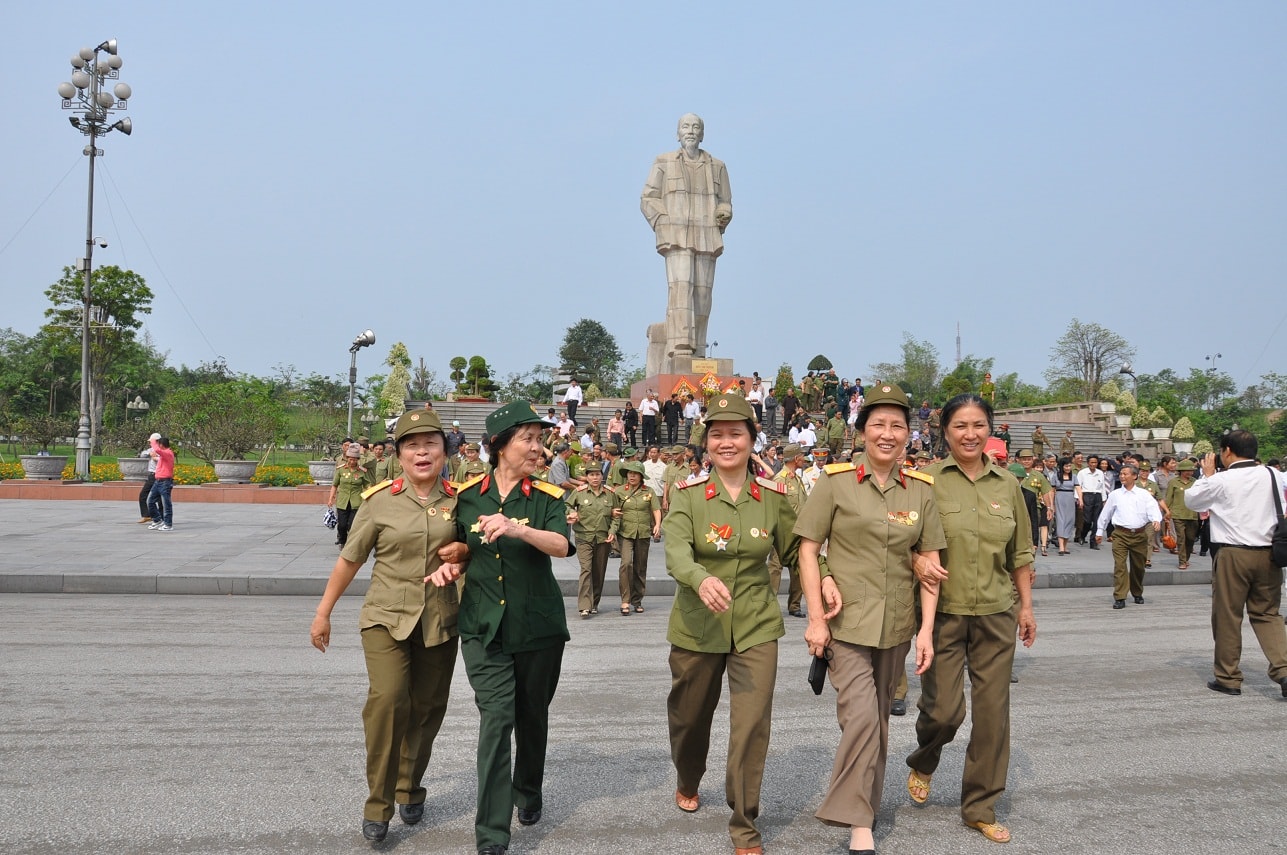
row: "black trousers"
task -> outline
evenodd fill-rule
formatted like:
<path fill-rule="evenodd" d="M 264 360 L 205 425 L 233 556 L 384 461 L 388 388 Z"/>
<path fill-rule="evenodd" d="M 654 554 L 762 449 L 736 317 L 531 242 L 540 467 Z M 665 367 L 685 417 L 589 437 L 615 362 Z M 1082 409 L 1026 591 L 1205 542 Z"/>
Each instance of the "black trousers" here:
<path fill-rule="evenodd" d="M 1097 493 L 1093 494 L 1083 493 L 1082 523 L 1079 532 L 1080 537 L 1088 540 L 1092 548 L 1098 548 L 1093 539 L 1097 528 L 1098 518 L 1103 507 L 1103 497 Z"/>
<path fill-rule="evenodd" d="M 157 517 L 150 511 L 148 499 L 155 481 L 155 476 L 154 472 L 149 472 L 138 496 L 138 501 L 140 513 L 140 517 Z"/>
<path fill-rule="evenodd" d="M 674 421 L 666 420 L 667 438 L 667 442 L 672 445 L 676 444 L 678 440 L 678 421 Z"/>
<path fill-rule="evenodd" d="M 652 415 L 644 415 L 642 418 L 642 432 L 643 434 L 642 441 L 645 446 L 649 445 L 656 441 L 656 416 Z"/>
<path fill-rule="evenodd" d="M 337 526 L 336 531 L 338 544 L 342 546 L 346 544 L 348 535 L 353 521 L 358 510 L 357 508 L 336 508 Z"/>

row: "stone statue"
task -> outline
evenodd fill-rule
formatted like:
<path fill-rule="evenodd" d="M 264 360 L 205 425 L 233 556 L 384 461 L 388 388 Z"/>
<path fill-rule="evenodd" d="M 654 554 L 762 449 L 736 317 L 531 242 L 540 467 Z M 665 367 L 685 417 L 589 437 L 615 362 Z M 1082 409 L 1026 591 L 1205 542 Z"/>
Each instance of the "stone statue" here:
<path fill-rule="evenodd" d="M 689 369 L 685 361 L 706 356 L 708 324 L 716 259 L 723 253 L 722 234 L 732 218 L 731 190 L 725 164 L 699 147 L 704 137 L 704 124 L 699 116 L 689 113 L 680 118 L 677 131 L 681 149 L 657 156 L 641 195 L 641 210 L 656 236 L 656 249 L 665 259 L 669 290 L 665 323 L 650 325 L 646 371 L 649 376 Z"/>

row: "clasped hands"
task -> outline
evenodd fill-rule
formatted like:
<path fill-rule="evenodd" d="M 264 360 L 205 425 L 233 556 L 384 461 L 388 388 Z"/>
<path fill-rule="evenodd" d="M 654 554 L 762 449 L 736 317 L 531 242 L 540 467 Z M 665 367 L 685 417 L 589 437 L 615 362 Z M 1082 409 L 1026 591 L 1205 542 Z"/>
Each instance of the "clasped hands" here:
<path fill-rule="evenodd" d="M 455 542 L 444 545 L 437 550 L 437 556 L 442 563 L 439 568 L 432 573 L 424 577 L 424 582 L 441 588 L 458 580 L 463 574 L 469 554 L 468 547 L 465 543 Z"/>

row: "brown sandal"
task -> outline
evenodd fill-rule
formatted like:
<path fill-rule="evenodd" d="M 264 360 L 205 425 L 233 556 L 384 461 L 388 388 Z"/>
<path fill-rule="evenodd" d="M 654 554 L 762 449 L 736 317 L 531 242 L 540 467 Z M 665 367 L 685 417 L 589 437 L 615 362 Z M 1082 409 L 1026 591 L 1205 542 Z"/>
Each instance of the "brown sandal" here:
<path fill-rule="evenodd" d="M 700 807 L 700 799 L 699 795 L 686 795 L 677 790 L 675 791 L 675 802 L 677 806 L 681 810 L 688 813 L 695 813 Z"/>
<path fill-rule="evenodd" d="M 912 770 L 909 775 L 907 786 L 909 795 L 914 802 L 918 804 L 924 804 L 928 799 L 930 791 L 930 776 L 923 776 L 915 770 Z"/>
<path fill-rule="evenodd" d="M 981 821 L 977 821 L 972 823 L 966 823 L 970 827 L 976 829 L 992 842 L 1001 843 L 1006 843 L 1010 841 L 1011 837 L 1009 829 L 1004 826 L 996 822 L 988 823 Z"/>

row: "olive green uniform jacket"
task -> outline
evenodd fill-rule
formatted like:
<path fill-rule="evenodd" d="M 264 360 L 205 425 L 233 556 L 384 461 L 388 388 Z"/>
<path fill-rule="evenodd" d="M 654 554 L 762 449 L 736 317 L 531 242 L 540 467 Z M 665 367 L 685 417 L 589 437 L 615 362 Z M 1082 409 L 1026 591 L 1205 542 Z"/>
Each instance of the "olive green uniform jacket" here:
<path fill-rule="evenodd" d="M 602 486 L 597 494 L 586 485 L 568 493 L 565 500 L 569 510 L 578 513 L 578 519 L 574 526 L 574 531 L 578 542 L 592 544 L 605 542 L 611 528 L 612 521 L 611 512 L 614 505 L 614 492 L 608 488 Z"/>
<path fill-rule="evenodd" d="M 336 468 L 332 486 L 336 487 L 335 507 L 339 509 L 359 509 L 363 502 L 362 493 L 373 485 L 372 472 L 360 466 L 354 470 L 342 465 Z"/>
<path fill-rule="evenodd" d="M 622 509 L 622 515 L 612 519 L 610 531 L 614 534 L 629 539 L 651 538 L 654 521 L 653 512 L 660 509 L 660 501 L 647 485 L 641 485 L 637 490 L 624 486 L 615 489 L 613 507 Z"/>
<path fill-rule="evenodd" d="M 748 478 L 736 501 L 731 499 L 715 473 L 695 481 L 677 483 L 664 525 L 667 572 L 678 582 L 666 639 L 677 647 L 691 651 L 715 653 L 742 652 L 753 646 L 782 637 L 786 632 L 775 593 L 770 589 L 767 556 L 776 547 L 784 566 L 795 566 L 799 539 L 792 531 L 797 517 L 785 494 L 785 487 L 763 478 Z M 729 610 L 716 614 L 701 602 L 697 589 L 708 576 L 719 577 L 733 597 Z"/>

